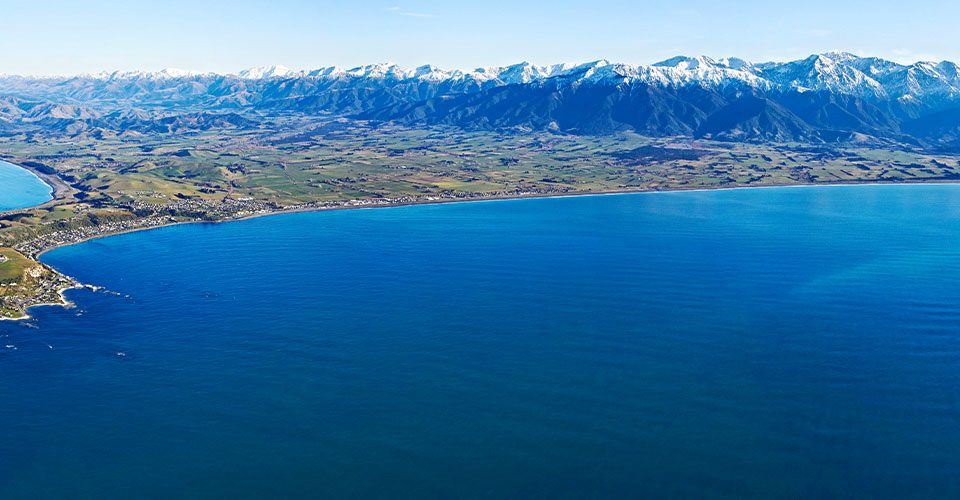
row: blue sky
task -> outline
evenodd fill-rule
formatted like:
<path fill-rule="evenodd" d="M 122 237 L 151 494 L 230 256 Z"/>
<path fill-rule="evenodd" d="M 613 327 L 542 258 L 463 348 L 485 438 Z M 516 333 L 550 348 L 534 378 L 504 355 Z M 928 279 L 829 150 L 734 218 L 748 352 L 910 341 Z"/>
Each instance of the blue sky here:
<path fill-rule="evenodd" d="M 0 0 L 2 27 L 0 34 L 0 73 L 58 74 L 118 69 L 159 69 L 166 67 L 215 71 L 233 71 L 256 65 L 281 64 L 301 69 L 332 65 L 347 66 L 389 61 L 411 66 L 430 63 L 443 67 L 469 68 L 526 61 L 540 64 L 605 59 L 630 63 L 650 63 L 676 55 L 740 56 L 754 61 L 789 59 L 835 49 L 899 60 L 944 59 L 960 61 L 960 1 L 918 0 L 905 4 L 889 0 L 863 1 L 743 1 L 736 3 L 694 0 L 663 2 L 608 0 L 534 2 L 521 0 L 432 1 L 180 0 L 153 1 L 73 0 Z"/>

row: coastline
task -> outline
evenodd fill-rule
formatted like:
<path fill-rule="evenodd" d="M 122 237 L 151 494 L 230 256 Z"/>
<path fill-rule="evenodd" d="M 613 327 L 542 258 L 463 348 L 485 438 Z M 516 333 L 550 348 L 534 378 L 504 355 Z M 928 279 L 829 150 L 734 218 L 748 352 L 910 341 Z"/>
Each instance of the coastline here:
<path fill-rule="evenodd" d="M 55 302 L 39 303 L 29 306 L 25 312 L 20 317 L 4 317 L 0 316 L 0 322 L 7 321 L 24 321 L 32 318 L 28 310 L 39 307 L 60 307 L 69 308 L 75 305 L 73 302 L 66 298 L 65 292 L 76 289 L 88 289 L 95 290 L 96 287 L 89 285 L 81 284 L 77 284 L 72 286 L 62 288 L 57 291 L 60 298 L 60 302 Z"/>
<path fill-rule="evenodd" d="M 424 201 L 389 203 L 374 205 L 364 205 L 279 209 L 263 213 L 250 214 L 239 217 L 208 221 L 201 220 L 179 221 L 161 225 L 135 228 L 98 234 L 69 243 L 44 249 L 36 254 L 36 260 L 51 251 L 99 239 L 126 234 L 148 231 L 189 224 L 209 224 L 214 225 L 288 214 L 351 210 L 369 210 L 431 205 L 515 201 L 524 200 L 603 196 L 642 195 L 763 189 L 875 186 L 920 185 L 960 185 L 960 181 L 949 181 L 938 180 L 909 182 L 896 181 L 886 182 L 847 182 L 776 184 L 757 186 L 691 187 L 680 187 L 665 189 L 638 189 L 561 193 L 481 197 L 470 199 L 452 198 Z"/>
<path fill-rule="evenodd" d="M 2 161 L 24 170 L 32 174 L 49 187 L 50 190 L 49 195 L 50 199 L 40 204 L 21 208 L 15 210 L 42 208 L 51 204 L 61 201 L 67 196 L 72 194 L 73 190 L 65 181 L 58 176 L 40 171 L 32 162 L 17 158 L 8 158 L 0 157 L 0 161 Z"/>
<path fill-rule="evenodd" d="M 14 203 L 31 203 L 30 205 L 22 206 L 15 205 L 0 211 L 2 213 L 35 208 L 44 206 L 61 198 L 61 195 L 65 194 L 62 187 L 58 188 L 55 183 L 66 184 L 61 180 L 56 180 L 49 178 L 35 169 L 26 167 L 14 161 L 0 157 L 0 166 L 6 171 L 15 172 L 15 176 L 22 176 L 24 181 L 29 179 L 30 186 L 22 186 L 28 190 L 36 190 L 34 199 L 30 200 L 22 200 L 14 201 Z M 39 191 L 42 189 L 46 191 L 42 195 Z M 15 179 L 14 181 L 16 186 L 19 181 Z"/>
<path fill-rule="evenodd" d="M 12 212 L 53 206 L 73 194 L 74 190 L 70 187 L 68 183 L 57 175 L 40 171 L 33 163 L 14 158 L 0 158 L 1 161 L 30 173 L 49 188 L 48 199 L 41 204 L 4 211 L 0 213 Z M 29 258 L 53 273 L 68 280 L 70 284 L 56 289 L 56 294 L 59 299 L 55 302 L 41 302 L 28 306 L 20 316 L 14 317 L 0 316 L 0 322 L 7 321 L 23 321 L 31 319 L 30 310 L 37 307 L 47 307 L 52 306 L 68 308 L 75 304 L 67 298 L 65 294 L 68 290 L 88 288 L 96 291 L 97 287 L 85 284 L 41 262 L 38 256 Z M 104 234 L 105 238 L 111 234 Z"/>
<path fill-rule="evenodd" d="M 21 321 L 31 319 L 29 310 L 35 307 L 54 306 L 69 307 L 74 304 L 64 295 L 66 291 L 85 288 L 97 291 L 98 287 L 80 282 L 43 263 L 41 259 L 43 255 L 50 251 L 83 243 L 98 239 L 188 224 L 220 224 L 288 214 L 330 211 L 396 208 L 413 206 L 464 203 L 495 202 L 574 197 L 642 195 L 758 189 L 841 187 L 866 186 L 925 185 L 960 185 L 960 181 L 932 180 L 928 181 L 905 182 L 901 181 L 879 182 L 874 181 L 857 182 L 805 183 L 776 184 L 756 186 L 685 187 L 681 186 L 664 189 L 632 189 L 601 191 L 561 193 L 536 193 L 481 197 L 469 199 L 457 198 L 442 198 L 417 201 L 391 202 L 376 204 L 363 203 L 359 200 L 348 201 L 341 205 L 322 207 L 309 207 L 283 208 L 217 220 L 187 220 L 127 229 L 119 231 L 107 231 L 64 244 L 56 245 L 44 249 L 28 257 L 59 275 L 70 280 L 71 284 L 56 290 L 60 298 L 60 303 L 43 302 L 27 306 L 23 315 L 16 318 L 0 317 L 0 321 Z M 58 196 L 54 199 L 31 208 L 36 208 L 60 201 Z M 37 175 L 46 182 L 45 176 Z M 57 188 L 51 185 L 55 192 Z"/>

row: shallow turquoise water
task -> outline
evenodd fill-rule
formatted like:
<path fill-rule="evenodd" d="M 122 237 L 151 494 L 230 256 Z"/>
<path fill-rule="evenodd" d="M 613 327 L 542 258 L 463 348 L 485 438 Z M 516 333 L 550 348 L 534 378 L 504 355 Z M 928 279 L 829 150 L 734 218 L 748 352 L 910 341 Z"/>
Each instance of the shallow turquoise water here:
<path fill-rule="evenodd" d="M 79 278 L 120 293 L 70 292 L 78 309 L 40 308 L 28 325 L 0 324 L 0 368 L 0 498 L 261 497 L 584 497 L 634 496 L 741 497 L 957 497 L 960 486 L 960 186 L 925 185 L 736 190 L 492 202 L 285 215 L 227 224 L 179 226 L 94 241 L 48 253 L 45 261 Z"/>
<path fill-rule="evenodd" d="M 0 161 L 0 211 L 23 208 L 41 204 L 51 199 L 51 188 L 34 174 L 24 169 L 6 162 Z"/>

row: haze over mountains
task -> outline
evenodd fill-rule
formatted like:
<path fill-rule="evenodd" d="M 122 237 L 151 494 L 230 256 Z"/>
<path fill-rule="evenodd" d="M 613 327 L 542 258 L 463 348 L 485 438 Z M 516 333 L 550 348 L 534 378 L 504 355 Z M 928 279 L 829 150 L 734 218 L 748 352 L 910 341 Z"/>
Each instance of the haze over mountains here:
<path fill-rule="evenodd" d="M 677 57 L 646 67 L 600 61 L 577 65 L 535 66 L 527 63 L 465 72 L 425 66 L 411 70 L 387 63 L 349 69 L 327 68 L 300 72 L 281 67 L 256 68 L 231 75 L 166 70 L 159 72 L 120 72 L 66 77 L 0 76 L 0 130 L 9 133 L 158 133 L 226 127 L 257 127 L 257 117 L 280 113 L 327 114 L 416 125 L 451 125 L 470 129 L 519 128 L 582 134 L 603 134 L 628 130 L 651 136 L 678 135 L 722 140 L 893 143 L 941 149 L 960 149 L 960 69 L 952 62 L 902 64 L 871 57 L 859 57 L 846 53 L 826 53 L 791 62 L 754 64 L 737 58 Z"/>

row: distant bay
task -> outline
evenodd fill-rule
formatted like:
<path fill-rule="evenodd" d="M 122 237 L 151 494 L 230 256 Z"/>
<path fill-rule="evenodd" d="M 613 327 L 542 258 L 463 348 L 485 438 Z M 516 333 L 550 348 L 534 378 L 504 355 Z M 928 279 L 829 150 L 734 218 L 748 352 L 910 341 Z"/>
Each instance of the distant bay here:
<path fill-rule="evenodd" d="M 94 240 L 46 253 L 43 261 L 85 282 L 107 287 L 107 292 L 70 291 L 76 309 L 37 308 L 30 322 L 0 324 L 0 498 L 35 498 L 226 497 L 366 498 L 563 497 L 943 498 L 960 496 L 960 301 L 960 185 L 879 185 L 660 193 L 485 202 L 291 214 L 229 223 L 184 225 Z"/>
<path fill-rule="evenodd" d="M 52 189 L 36 175 L 25 169 L 7 162 L 0 161 L 0 211 L 30 207 L 41 204 L 51 199 Z"/>

